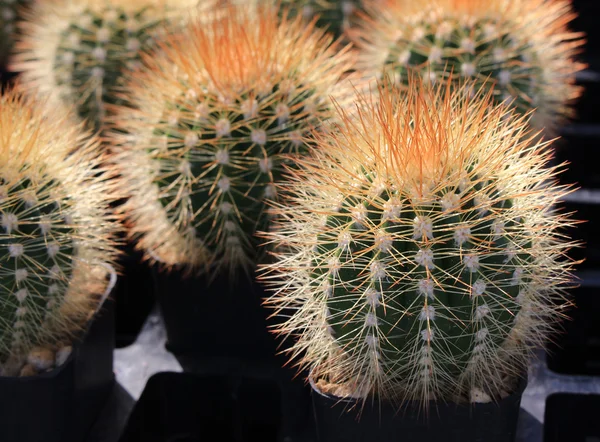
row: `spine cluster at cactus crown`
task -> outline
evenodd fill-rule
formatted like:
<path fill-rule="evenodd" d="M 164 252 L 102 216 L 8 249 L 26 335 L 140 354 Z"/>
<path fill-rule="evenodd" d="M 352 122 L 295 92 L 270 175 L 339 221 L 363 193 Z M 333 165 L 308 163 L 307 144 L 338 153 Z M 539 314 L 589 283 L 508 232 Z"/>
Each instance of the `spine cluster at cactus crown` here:
<path fill-rule="evenodd" d="M 278 247 L 275 262 L 262 268 L 262 277 L 278 288 L 268 303 L 275 309 L 295 312 L 277 331 L 298 338 L 290 353 L 303 356 L 300 365 L 309 369 L 315 381 L 337 385 L 349 396 L 422 401 L 425 407 L 428 400 L 468 400 L 470 394 L 500 398 L 523 369 L 531 348 L 543 343 L 565 307 L 564 289 L 570 284 L 572 264 L 564 255 L 572 244 L 563 238 L 561 229 L 575 223 L 553 207 L 571 188 L 555 184 L 556 168 L 547 166 L 552 151 L 527 129 L 528 118 L 493 105 L 491 95 L 482 90 L 471 98 L 466 85 L 450 93 L 445 84 L 429 89 L 413 77 L 407 91 L 381 84 L 379 100 L 362 95 L 356 119 L 340 108 L 341 123 L 335 132 L 315 136 L 314 156 L 304 158 L 283 191 L 285 203 L 277 205 L 275 228 L 263 234 Z"/>
<path fill-rule="evenodd" d="M 428 83 L 442 82 L 453 72 L 455 80 L 472 79 L 478 87 L 493 88 L 494 103 L 510 102 L 518 112 L 524 113 L 531 109 L 537 109 L 530 122 L 537 129 L 544 129 L 552 136 L 567 117 L 573 116 L 570 103 L 581 94 L 581 87 L 575 85 L 575 74 L 586 66 L 575 60 L 584 42 L 582 33 L 573 32 L 567 28 L 575 16 L 569 0 L 429 0 L 422 2 L 407 0 L 371 0 L 365 5 L 368 15 L 364 15 L 350 35 L 360 52 L 358 69 L 370 71 L 377 77 L 388 76 L 397 83 L 406 84 L 409 72 L 417 73 Z"/>
<path fill-rule="evenodd" d="M 98 154 L 100 143 L 72 122 L 73 116 L 44 102 L 23 98 L 19 92 L 9 90 L 0 100 L 0 355 L 0 369 L 5 375 L 36 346 L 68 341 L 85 323 L 97 307 L 99 299 L 106 288 L 107 267 L 114 264 L 116 253 L 113 241 L 118 225 L 108 206 L 116 199 L 111 174 L 104 169 L 102 156 Z"/>
<path fill-rule="evenodd" d="M 122 175 L 121 185 L 124 193 L 131 196 L 123 208 L 132 235 L 149 258 L 159 261 L 168 267 L 181 266 L 189 270 L 211 269 L 211 273 L 252 273 L 262 251 L 253 233 L 269 226 L 268 201 L 277 200 L 277 183 L 281 181 L 284 163 L 293 164 L 292 157 L 301 155 L 308 150 L 303 137 L 329 118 L 333 110 L 332 95 L 343 103 L 354 93 L 349 78 L 342 80 L 352 65 L 349 50 L 332 43 L 333 37 L 298 18 L 281 17 L 275 8 L 267 6 L 252 10 L 242 7 L 228 9 L 228 13 L 208 25 L 198 22 L 169 37 L 157 55 L 147 57 L 144 69 L 132 74 L 127 86 L 132 103 L 117 110 L 111 137 L 116 154 L 115 161 Z"/>

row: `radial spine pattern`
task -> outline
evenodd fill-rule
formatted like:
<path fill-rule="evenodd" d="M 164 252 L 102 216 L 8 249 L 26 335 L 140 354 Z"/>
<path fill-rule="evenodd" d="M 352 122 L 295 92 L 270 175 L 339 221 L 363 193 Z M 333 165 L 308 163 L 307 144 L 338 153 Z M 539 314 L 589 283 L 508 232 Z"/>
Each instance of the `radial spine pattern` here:
<path fill-rule="evenodd" d="M 494 102 L 511 102 L 517 111 L 524 113 L 533 108 L 538 109 L 530 121 L 536 129 L 547 128 L 551 134 L 572 112 L 568 105 L 581 94 L 581 88 L 575 85 L 575 74 L 586 66 L 574 60 L 584 41 L 580 33 L 571 32 L 566 26 L 575 16 L 569 0 L 431 0 L 419 3 L 408 0 L 373 0 L 365 6 L 369 13 L 353 32 L 352 37 L 362 52 L 358 62 L 361 68 L 373 71 L 379 76 L 390 75 L 396 82 L 406 84 L 408 71 L 417 72 L 427 83 L 443 81 L 453 72 L 455 80 L 470 78 L 479 86 L 494 87 Z"/>
<path fill-rule="evenodd" d="M 297 19 L 280 18 L 275 8 L 262 8 L 250 15 L 245 8 L 230 8 L 224 17 L 210 25 L 192 24 L 181 34 L 172 35 L 159 57 L 148 57 L 146 69 L 134 75 L 128 85 L 133 106 L 120 109 L 115 118 L 114 144 L 123 178 L 123 191 L 132 196 L 124 208 L 132 233 L 148 256 L 169 266 L 178 265 L 197 270 L 211 268 L 213 274 L 226 270 L 232 273 L 253 270 L 260 252 L 253 232 L 268 228 L 267 201 L 277 200 L 277 183 L 282 180 L 283 164 L 293 165 L 293 158 L 307 150 L 303 136 L 329 118 L 332 111 L 331 94 L 343 101 L 353 93 L 350 84 L 340 80 L 351 64 L 347 48 L 339 51 L 329 35 Z"/>
<path fill-rule="evenodd" d="M 531 347 L 542 344 L 565 305 L 563 290 L 568 284 L 572 263 L 563 257 L 571 244 L 561 236 L 560 228 L 574 223 L 550 208 L 569 190 L 552 182 L 557 169 L 543 167 L 550 157 L 548 146 L 534 142 L 526 129 L 528 120 L 492 105 L 490 95 L 479 91 L 472 100 L 466 87 L 450 93 L 446 85 L 430 89 L 411 79 L 408 91 L 380 85 L 380 101 L 363 97 L 356 119 L 341 111 L 344 122 L 333 133 L 316 136 L 314 157 L 304 159 L 287 187 L 273 231 L 265 234 L 279 249 L 276 262 L 263 268 L 263 279 L 271 279 L 278 289 L 269 301 L 275 309 L 295 312 L 279 328 L 280 333 L 299 337 L 291 353 L 302 356 L 300 365 L 309 369 L 315 381 L 325 381 L 343 387 L 348 395 L 399 400 L 419 400 L 426 406 L 428 400 L 463 400 L 473 393 L 499 398 L 522 371 Z"/>

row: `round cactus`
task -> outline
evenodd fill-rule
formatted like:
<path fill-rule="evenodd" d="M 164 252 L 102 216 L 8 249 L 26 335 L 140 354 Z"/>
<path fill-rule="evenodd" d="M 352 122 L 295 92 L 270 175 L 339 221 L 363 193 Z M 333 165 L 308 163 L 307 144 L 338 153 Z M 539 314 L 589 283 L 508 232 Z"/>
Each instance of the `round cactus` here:
<path fill-rule="evenodd" d="M 112 243 L 117 223 L 109 214 L 109 204 L 115 197 L 106 172 L 101 169 L 101 159 L 95 152 L 99 143 L 85 134 L 80 127 L 71 124 L 72 117 L 55 109 L 45 108 L 43 103 L 23 98 L 16 92 L 10 91 L 0 99 L 0 369 L 25 356 L 31 348 L 64 339 L 84 324 L 106 287 L 106 266 L 114 262 L 116 252 Z"/>
<path fill-rule="evenodd" d="M 554 213 L 550 207 L 568 190 L 551 182 L 558 170 L 544 167 L 551 155 L 545 143 L 537 144 L 526 130 L 527 118 L 492 104 L 490 93 L 477 92 L 472 101 L 465 86 L 450 94 L 446 87 L 422 88 L 422 83 L 411 80 L 409 91 L 380 86 L 380 102 L 362 97 L 356 120 L 341 112 L 343 122 L 335 132 L 315 136 L 315 153 L 300 162 L 275 213 L 279 216 L 272 231 L 265 234 L 279 247 L 276 261 L 263 269 L 263 278 L 273 277 L 279 287 L 269 302 L 276 308 L 295 312 L 278 331 L 299 337 L 291 353 L 305 355 L 300 364 L 309 368 L 315 380 L 340 385 L 349 395 L 400 400 L 463 400 L 471 394 L 499 398 L 504 388 L 522 372 L 529 349 L 543 342 L 564 305 L 562 292 L 569 279 L 572 263 L 563 258 L 570 243 L 562 238 L 559 228 L 573 223 L 566 216 Z"/>
<path fill-rule="evenodd" d="M 141 52 L 150 48 L 166 22 L 190 13 L 199 0 L 181 0 L 170 2 L 163 0 L 137 0 L 131 1 L 109 0 L 44 0 L 34 4 L 22 25 L 22 36 L 15 46 L 16 54 L 12 64 L 14 70 L 23 71 L 22 84 L 24 88 L 38 88 L 40 93 L 50 93 L 63 103 L 77 106 L 79 115 L 89 121 L 91 127 L 96 130 L 102 127 L 109 106 L 120 102 L 117 91 L 123 70 L 139 65 Z M 201 4 L 211 4 L 207 1 Z"/>
<path fill-rule="evenodd" d="M 0 69 L 4 66 L 12 48 L 13 37 L 16 30 L 16 25 L 19 13 L 21 8 L 29 3 L 29 0 L 0 0 Z"/>
<path fill-rule="evenodd" d="M 269 219 L 266 202 L 277 198 L 276 184 L 282 179 L 283 164 L 292 162 L 290 155 L 300 154 L 306 150 L 302 135 L 330 116 L 332 109 L 331 94 L 342 100 L 353 92 L 348 82 L 340 80 L 351 64 L 347 49 L 339 52 L 330 35 L 296 19 L 279 18 L 275 9 L 266 7 L 250 15 L 245 8 L 229 8 L 226 15 L 209 26 L 194 22 L 182 33 L 171 36 L 160 57 L 149 57 L 146 69 L 133 74 L 128 86 L 133 107 L 122 107 L 115 117 L 114 148 L 122 176 L 123 192 L 131 197 L 123 207 L 139 246 L 148 256 L 169 266 L 178 265 L 201 271 L 205 265 L 216 271 L 252 271 L 258 258 L 258 248 L 253 235 L 258 228 L 265 230 Z"/>
<path fill-rule="evenodd" d="M 581 94 L 581 88 L 575 85 L 575 74 L 585 66 L 573 60 L 584 41 L 580 35 L 567 30 L 567 24 L 575 17 L 569 0 L 429 0 L 423 4 L 408 0 L 372 0 L 367 7 L 372 18 L 365 16 L 351 35 L 361 52 L 358 64 L 363 69 L 375 70 L 379 76 L 388 75 L 397 82 L 406 84 L 409 71 L 418 73 L 427 82 L 441 81 L 453 72 L 456 81 L 467 78 L 472 80 L 477 87 L 493 87 L 494 103 L 511 102 L 517 111 L 524 113 L 533 108 L 537 109 L 530 122 L 536 128 L 554 131 L 572 112 L 567 105 Z"/>

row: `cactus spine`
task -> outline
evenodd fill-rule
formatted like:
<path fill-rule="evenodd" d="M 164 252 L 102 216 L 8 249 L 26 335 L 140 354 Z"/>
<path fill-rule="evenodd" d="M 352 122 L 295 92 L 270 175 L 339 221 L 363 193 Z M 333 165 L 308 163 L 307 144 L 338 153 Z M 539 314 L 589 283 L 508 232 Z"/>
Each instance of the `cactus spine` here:
<path fill-rule="evenodd" d="M 0 369 L 22 358 L 35 346 L 55 343 L 66 338 L 84 324 L 106 286 L 104 264 L 113 264 L 116 253 L 111 241 L 117 226 L 113 216 L 108 216 L 109 204 L 114 195 L 97 153 L 98 143 L 69 122 L 72 117 L 55 109 L 45 109 L 42 103 L 22 98 L 18 92 L 10 91 L 0 98 L 0 313 Z"/>
<path fill-rule="evenodd" d="M 35 4 L 22 26 L 22 36 L 16 47 L 16 56 L 13 62 L 14 70 L 23 71 L 23 86 L 29 88 L 39 88 L 40 92 L 54 94 L 61 101 L 70 105 L 76 105 L 80 116 L 88 120 L 94 130 L 102 128 L 108 107 L 120 102 L 116 91 L 124 69 L 133 69 L 139 64 L 141 52 L 150 48 L 168 20 L 174 20 L 185 12 L 189 13 L 198 0 L 179 0 L 175 2 L 160 0 L 136 0 L 132 1 L 110 0 L 46 0 Z"/>
<path fill-rule="evenodd" d="M 499 399 L 506 384 L 522 372 L 530 348 L 542 343 L 564 306 L 563 294 L 572 264 L 563 258 L 570 243 L 562 238 L 558 229 L 573 222 L 549 209 L 568 190 L 550 182 L 558 170 L 542 166 L 551 158 L 546 144 L 537 144 L 526 130 L 527 120 L 491 103 L 490 94 L 479 91 L 471 101 L 464 87 L 450 94 L 443 86 L 422 89 L 421 82 L 410 80 L 408 91 L 381 86 L 379 103 L 363 97 L 356 120 L 342 112 L 343 123 L 336 132 L 316 136 L 314 158 L 303 159 L 285 193 L 294 210 L 281 203 L 275 228 L 266 236 L 281 246 L 276 262 L 265 267 L 263 278 L 273 278 L 280 287 L 269 302 L 276 308 L 296 312 L 280 326 L 280 333 L 300 336 L 291 353 L 305 355 L 300 364 L 311 369 L 315 379 L 343 386 L 349 395 L 399 400 L 460 400 L 475 392 Z"/>
<path fill-rule="evenodd" d="M 332 37 L 297 19 L 279 18 L 275 8 L 258 8 L 257 14 L 248 14 L 246 8 L 229 8 L 226 16 L 207 26 L 194 22 L 180 35 L 174 35 L 165 46 L 162 58 L 149 59 L 147 69 L 133 76 L 128 86 L 134 106 L 122 108 L 115 117 L 114 148 L 123 178 L 123 192 L 131 196 L 124 209 L 139 245 L 149 256 L 169 266 L 181 265 L 189 269 L 201 269 L 208 265 L 215 272 L 252 271 L 258 258 L 258 247 L 253 235 L 257 228 L 265 230 L 269 221 L 266 202 L 277 199 L 276 185 L 282 178 L 282 164 L 291 162 L 285 156 L 302 154 L 306 149 L 302 136 L 332 114 L 330 96 L 351 97 L 352 87 L 340 80 L 350 65 L 350 57 L 346 49 L 338 53 Z"/>
<path fill-rule="evenodd" d="M 531 122 L 535 128 L 555 131 L 565 118 L 573 114 L 567 105 L 581 94 L 581 88 L 574 85 L 575 74 L 585 66 L 573 60 L 584 41 L 579 34 L 568 31 L 567 25 L 575 16 L 571 9 L 570 0 L 428 0 L 425 4 L 402 0 L 372 1 L 367 8 L 372 18 L 365 17 L 354 33 L 353 38 L 361 50 L 359 65 L 365 69 L 376 69 L 379 76 L 389 75 L 397 82 L 406 84 L 408 72 L 416 72 L 427 82 L 443 81 L 453 71 L 455 80 L 470 79 L 479 87 L 493 87 L 495 103 L 510 102 L 520 114 L 536 107 Z"/>

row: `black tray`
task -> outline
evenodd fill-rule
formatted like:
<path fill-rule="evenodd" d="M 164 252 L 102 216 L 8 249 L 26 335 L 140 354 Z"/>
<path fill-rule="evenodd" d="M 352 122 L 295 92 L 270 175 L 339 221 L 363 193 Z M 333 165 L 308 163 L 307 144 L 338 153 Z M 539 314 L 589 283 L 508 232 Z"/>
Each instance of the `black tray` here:
<path fill-rule="evenodd" d="M 458 405 L 453 403 L 431 402 L 428 413 L 424 413 L 420 403 L 405 403 L 402 408 L 386 402 L 342 399 L 323 394 L 313 385 L 313 402 L 318 442 L 382 442 L 405 441 L 434 442 L 515 442 L 521 398 L 526 385 L 526 379 L 522 379 L 516 392 L 496 403 Z"/>

